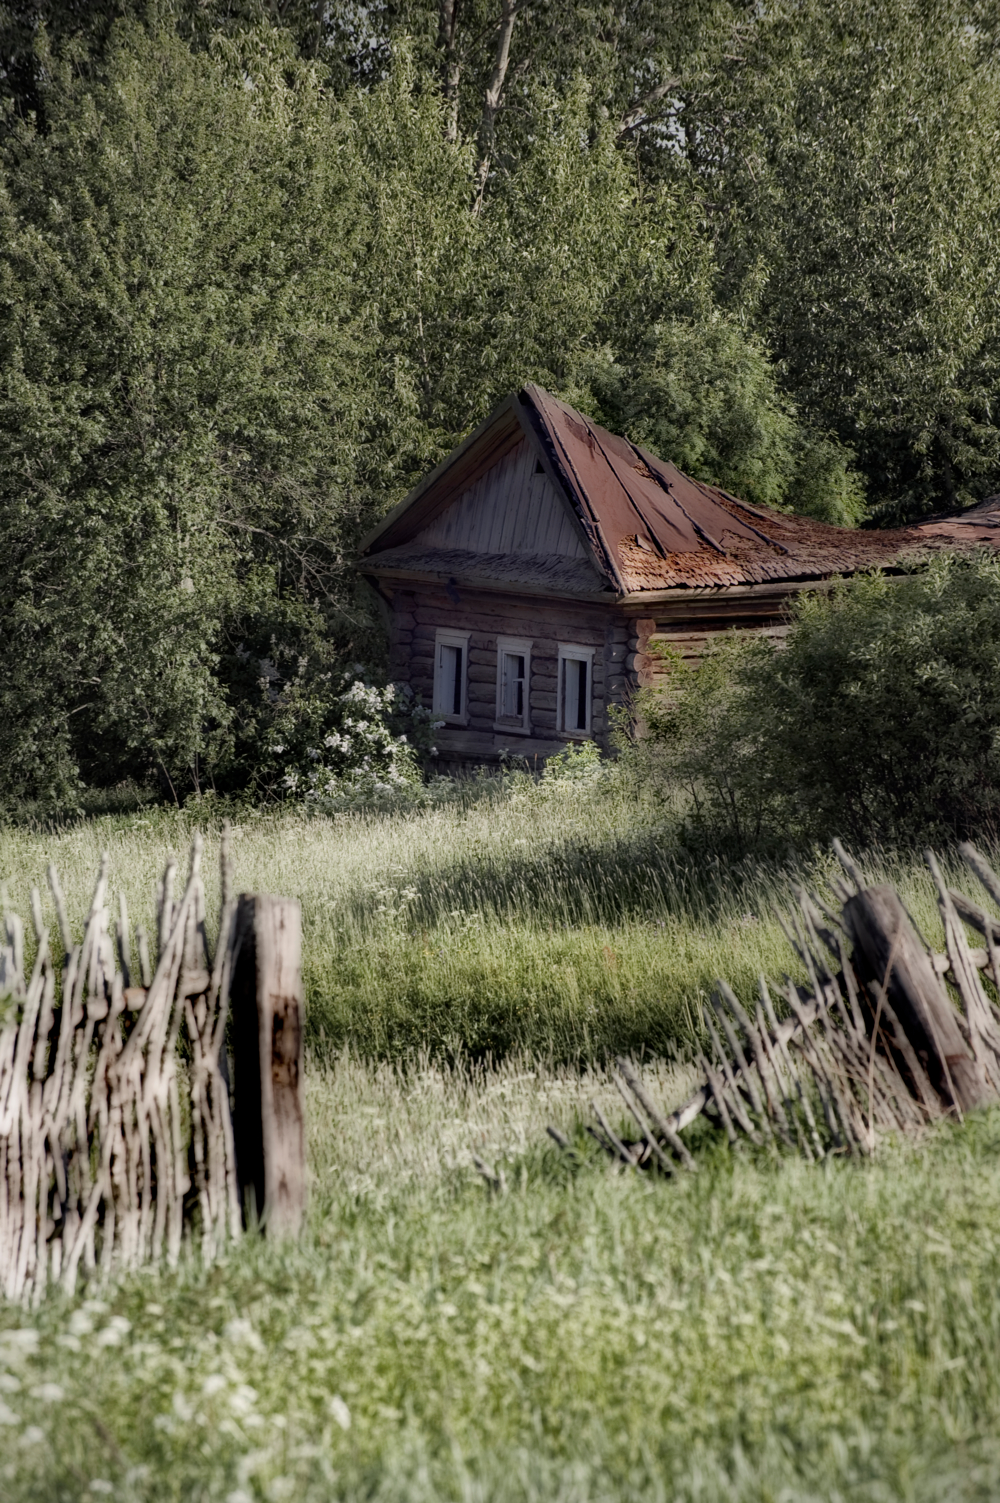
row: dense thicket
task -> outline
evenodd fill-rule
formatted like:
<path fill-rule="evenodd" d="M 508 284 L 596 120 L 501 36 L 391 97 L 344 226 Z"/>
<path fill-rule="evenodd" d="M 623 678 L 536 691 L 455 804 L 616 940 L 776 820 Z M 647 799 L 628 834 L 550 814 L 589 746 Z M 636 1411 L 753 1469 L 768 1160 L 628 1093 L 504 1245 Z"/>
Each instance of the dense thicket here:
<path fill-rule="evenodd" d="M 896 579 L 879 573 L 858 578 L 830 594 L 800 597 L 783 650 L 761 637 L 736 636 L 720 644 L 696 670 L 674 661 L 669 699 L 656 699 L 646 690 L 650 738 L 631 752 L 647 778 L 689 793 L 688 817 L 695 835 L 742 852 L 835 835 L 892 842 L 960 835 L 995 839 L 1000 828 L 1000 561 L 985 554 L 937 559 L 927 568 Z"/>
<path fill-rule="evenodd" d="M 0 591 L 0 763 L 4 797 L 70 802 L 81 785 L 154 775 L 178 796 L 208 781 L 235 787 L 252 777 L 290 681 L 315 705 L 347 660 L 378 661 L 379 619 L 349 565 L 359 535 L 509 389 L 536 379 L 699 474 L 760 501 L 847 522 L 973 501 L 999 486 L 996 286 L 998 25 L 994 10 L 921 0 L 750 8 L 724 0 L 602 6 L 403 0 L 381 9 L 243 0 L 149 0 L 148 5 L 19 0 L 0 9 Z"/>

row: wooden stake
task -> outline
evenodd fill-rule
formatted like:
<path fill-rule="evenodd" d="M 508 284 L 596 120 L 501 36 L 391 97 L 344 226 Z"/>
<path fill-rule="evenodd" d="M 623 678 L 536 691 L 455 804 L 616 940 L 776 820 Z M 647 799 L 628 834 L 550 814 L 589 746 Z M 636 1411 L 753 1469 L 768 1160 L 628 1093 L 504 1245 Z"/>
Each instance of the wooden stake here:
<path fill-rule="evenodd" d="M 301 965 L 301 910 L 297 900 L 274 896 L 240 896 L 236 920 L 236 952 L 231 985 L 235 1088 L 234 1134 L 238 1175 L 246 1217 L 258 1216 L 269 1236 L 296 1235 L 305 1212 L 307 1188 L 303 1086 L 303 1011 Z"/>

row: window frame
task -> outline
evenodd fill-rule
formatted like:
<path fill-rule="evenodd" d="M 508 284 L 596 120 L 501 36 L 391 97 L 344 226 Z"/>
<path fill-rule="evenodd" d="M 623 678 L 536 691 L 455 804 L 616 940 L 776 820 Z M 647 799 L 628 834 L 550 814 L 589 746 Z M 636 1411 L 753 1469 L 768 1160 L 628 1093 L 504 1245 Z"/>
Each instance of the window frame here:
<path fill-rule="evenodd" d="M 594 689 L 593 670 L 595 647 L 561 642 L 558 646 L 556 725 L 558 735 L 571 739 L 582 740 L 590 738 L 592 734 Z M 569 662 L 584 662 L 587 666 L 588 681 L 587 686 L 585 728 L 566 726 L 565 688 L 565 664 Z"/>
<path fill-rule="evenodd" d="M 434 717 L 452 726 L 466 726 L 469 720 L 468 711 L 469 640 L 472 633 L 438 627 L 435 634 L 432 707 Z M 443 695 L 443 682 L 440 655 L 441 648 L 446 646 L 460 649 L 463 655 L 462 660 L 460 691 L 460 711 L 457 715 L 451 710 L 440 708 Z M 455 703 L 452 695 L 451 704 Z"/>
<path fill-rule="evenodd" d="M 531 735 L 530 681 L 533 640 L 502 636 L 497 638 L 496 695 L 494 730 L 521 735 Z M 523 709 L 519 717 L 504 717 L 503 712 L 503 664 L 506 655 L 523 656 L 525 660 Z"/>

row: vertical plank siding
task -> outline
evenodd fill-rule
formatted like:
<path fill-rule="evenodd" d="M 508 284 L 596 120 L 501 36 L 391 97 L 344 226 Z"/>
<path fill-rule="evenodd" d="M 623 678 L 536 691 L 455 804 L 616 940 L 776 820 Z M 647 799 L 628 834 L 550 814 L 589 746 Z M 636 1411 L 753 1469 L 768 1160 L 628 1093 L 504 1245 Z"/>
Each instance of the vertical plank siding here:
<path fill-rule="evenodd" d="M 422 546 L 464 550 L 480 553 L 530 556 L 543 555 L 584 559 L 588 552 L 554 487 L 545 475 L 537 473 L 534 452 L 524 440 L 414 537 L 413 542 Z"/>

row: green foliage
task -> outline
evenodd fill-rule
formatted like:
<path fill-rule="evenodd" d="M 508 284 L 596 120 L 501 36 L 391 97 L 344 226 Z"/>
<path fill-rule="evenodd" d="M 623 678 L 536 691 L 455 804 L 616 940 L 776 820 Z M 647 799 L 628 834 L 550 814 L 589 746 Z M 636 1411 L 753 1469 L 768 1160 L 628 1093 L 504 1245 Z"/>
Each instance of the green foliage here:
<path fill-rule="evenodd" d="M 8 143 L 0 268 L 0 425 L 6 458 L 0 482 L 4 657 L 14 668 L 1 689 L 7 797 L 69 787 L 78 769 L 105 779 L 154 770 L 172 785 L 226 761 L 234 707 L 219 669 L 222 652 L 257 632 L 262 613 L 294 634 L 297 622 L 281 602 L 289 591 L 321 616 L 324 603 L 345 604 L 343 546 L 360 506 L 341 489 L 351 400 L 339 376 L 350 338 L 338 293 L 346 278 L 342 246 L 328 234 L 342 180 L 322 135 L 315 84 L 271 43 L 254 54 L 197 56 L 171 36 L 120 25 L 102 86 L 89 88 L 61 66 L 49 95 L 46 135 L 22 131 Z"/>
<path fill-rule="evenodd" d="M 834 589 L 831 595 L 804 595 L 796 605 L 791 628 L 780 652 L 760 638 L 736 638 L 710 651 L 700 668 L 674 667 L 666 700 L 647 699 L 644 709 L 653 737 L 645 763 L 690 788 L 692 819 L 702 834 L 715 831 L 741 851 L 769 842 L 844 834 L 858 842 L 993 833 L 1000 827 L 1000 567 L 992 553 L 968 557 L 943 557 L 900 578 L 875 573 Z"/>
<path fill-rule="evenodd" d="M 856 525 L 864 511 L 863 492 L 850 467 L 850 453 L 833 439 L 815 434 L 797 420 L 794 408 L 779 386 L 775 370 L 759 340 L 722 316 L 661 324 L 642 334 L 639 347 L 615 358 L 610 351 L 582 355 L 575 368 L 576 385 L 569 395 L 611 428 L 676 463 L 685 473 L 720 486 L 756 504 L 811 516 L 838 525 Z"/>
<path fill-rule="evenodd" d="M 436 755 L 432 734 L 442 724 L 408 691 L 391 684 L 381 688 L 345 673 L 336 695 L 307 694 L 296 683 L 285 688 L 275 715 L 268 749 L 271 763 L 281 769 L 280 790 L 287 796 L 322 810 L 364 806 L 420 789 L 420 758 Z"/>
<path fill-rule="evenodd" d="M 541 777 L 545 783 L 575 783 L 592 784 L 603 776 L 607 766 L 602 760 L 600 750 L 594 741 L 587 740 L 579 743 L 569 742 L 561 751 L 548 757 Z"/>
<path fill-rule="evenodd" d="M 724 232 L 719 253 L 727 300 L 734 299 L 766 341 L 804 418 L 851 446 L 880 519 L 891 521 L 970 504 L 1000 485 L 1000 429 L 996 399 L 1000 370 L 1000 321 L 995 291 L 1000 275 L 995 225 L 1000 217 L 1000 185 L 995 168 L 1000 125 L 1000 79 L 997 8 L 945 0 L 891 0 L 873 7 L 848 0 L 820 4 L 791 2 L 768 6 L 740 35 L 711 89 L 694 108 L 694 121 Z"/>
<path fill-rule="evenodd" d="M 873 508 L 883 520 L 978 499 L 1000 486 L 995 153 L 1000 121 L 996 8 L 900 0 L 878 7 L 781 3 L 751 14 L 727 1 L 519 8 L 480 199 L 481 111 L 498 33 L 489 0 L 456 8 L 450 42 L 439 26 L 448 6 L 405 0 L 380 10 L 241 0 L 11 1 L 0 9 L 0 501 L 1 799 L 70 809 L 90 786 L 155 780 L 163 792 L 248 788 L 263 769 L 281 687 L 330 681 L 357 657 L 376 668 L 383 634 L 351 563 L 359 536 L 509 390 L 533 378 L 697 474 L 762 503 L 851 524 Z"/>

